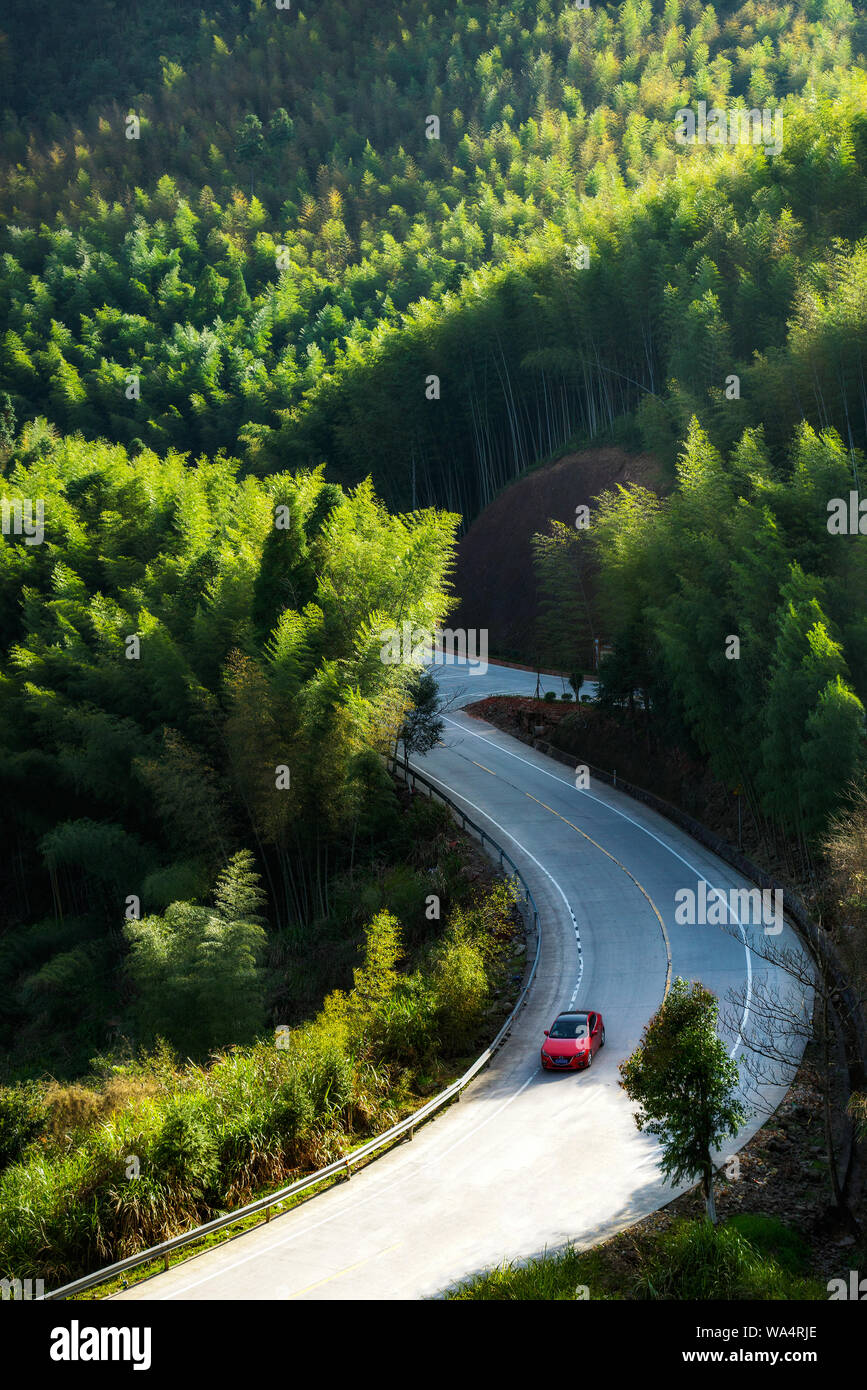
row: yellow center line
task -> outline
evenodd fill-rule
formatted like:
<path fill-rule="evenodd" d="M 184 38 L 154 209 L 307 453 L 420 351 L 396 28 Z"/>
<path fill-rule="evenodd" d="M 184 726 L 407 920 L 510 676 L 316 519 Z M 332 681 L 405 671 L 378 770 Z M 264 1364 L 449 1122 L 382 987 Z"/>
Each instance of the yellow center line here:
<path fill-rule="evenodd" d="M 290 1299 L 295 1298 L 336 1279 L 370 1261 L 399 1247 L 403 1242 L 396 1243 L 377 1252 L 372 1256 L 367 1257 L 301 1289 L 290 1295 Z"/>
<path fill-rule="evenodd" d="M 475 760 L 471 760 L 474 764 L 474 765 L 487 772 L 493 776 L 498 775 L 490 769 L 480 763 L 476 762 Z"/>
<path fill-rule="evenodd" d="M 585 832 L 555 810 L 528 792 L 524 794 L 562 821 L 610 859 L 629 877 L 646 899 L 659 922 L 667 955 L 667 968 L 664 995 L 665 1000 L 670 989 L 672 968 L 672 957 L 670 941 L 664 921 L 656 905 L 648 892 L 625 865 Z"/>

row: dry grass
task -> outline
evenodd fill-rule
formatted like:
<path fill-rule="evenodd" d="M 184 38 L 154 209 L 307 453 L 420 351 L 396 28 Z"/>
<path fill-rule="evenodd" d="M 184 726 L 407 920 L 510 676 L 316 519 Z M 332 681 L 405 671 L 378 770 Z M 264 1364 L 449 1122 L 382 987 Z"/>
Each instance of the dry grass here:
<path fill-rule="evenodd" d="M 48 1112 L 48 1131 L 54 1141 L 71 1140 L 82 1131 L 125 1109 L 135 1109 L 142 1100 L 156 1096 L 162 1089 L 158 1080 L 141 1075 L 127 1076 L 120 1075 L 109 1078 L 99 1090 L 75 1083 L 69 1084 L 49 1083 L 44 1094 Z"/>

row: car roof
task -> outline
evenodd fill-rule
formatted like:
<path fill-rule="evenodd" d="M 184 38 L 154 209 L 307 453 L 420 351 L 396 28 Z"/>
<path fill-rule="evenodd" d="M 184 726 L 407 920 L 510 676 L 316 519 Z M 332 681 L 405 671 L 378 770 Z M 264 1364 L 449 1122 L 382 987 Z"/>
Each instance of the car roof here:
<path fill-rule="evenodd" d="M 570 1010 L 560 1013 L 557 1017 L 557 1019 L 563 1018 L 586 1019 L 589 1011 L 578 1011 Z"/>

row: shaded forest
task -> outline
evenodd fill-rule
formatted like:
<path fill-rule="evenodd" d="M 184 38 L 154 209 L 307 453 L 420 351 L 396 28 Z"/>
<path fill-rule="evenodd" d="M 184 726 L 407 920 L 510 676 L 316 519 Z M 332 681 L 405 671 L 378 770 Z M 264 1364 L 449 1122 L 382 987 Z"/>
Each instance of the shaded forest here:
<path fill-rule="evenodd" d="M 371 472 L 389 505 L 444 505 L 471 518 L 509 478 L 568 443 L 607 437 L 657 450 L 670 464 L 695 409 L 720 446 L 730 446 L 746 425 L 765 423 L 774 456 L 782 460 L 797 419 L 838 428 L 850 445 L 865 445 L 863 231 L 866 149 L 862 19 L 848 2 L 733 7 L 628 0 L 621 6 L 451 4 L 436 13 L 416 0 L 395 11 L 328 2 L 312 11 L 217 7 L 198 23 L 165 6 L 166 57 L 135 39 L 147 22 L 138 6 L 125 8 L 110 48 L 127 95 L 96 103 L 85 82 L 60 95 L 60 44 L 80 44 L 83 64 L 96 60 L 83 30 L 43 29 L 35 47 L 17 9 L 5 29 L 6 69 L 24 74 L 45 65 L 27 103 L 5 115 L 0 288 L 0 380 L 19 419 L 45 413 L 60 429 L 140 447 L 230 453 L 256 474 L 327 461 L 334 479 L 351 485 Z M 785 135 L 779 155 L 755 146 L 678 145 L 675 112 L 700 100 L 726 107 L 781 109 Z M 731 374 L 741 377 L 740 400 L 724 395 Z"/>
<path fill-rule="evenodd" d="M 43 543 L 4 527 L 0 574 L 0 731 L 5 929 L 0 941 L 4 1038 L 36 1052 L 59 1025 L 51 1003 L 88 983 L 114 1013 L 129 897 L 155 920 L 180 904 L 201 909 L 234 855 L 253 854 L 272 942 L 314 942 L 313 924 L 346 917 L 338 886 L 401 844 L 382 756 L 397 736 L 409 700 L 408 675 L 379 661 L 376 631 L 405 619 L 429 626 L 449 610 L 452 545 L 459 528 L 532 464 L 593 441 L 649 450 L 662 462 L 667 498 L 634 491 L 606 499 L 591 529 L 601 634 L 615 649 L 604 683 L 611 703 L 628 706 L 642 690 L 646 715 L 711 758 L 723 779 L 743 781 L 756 809 L 813 845 L 864 765 L 865 656 L 863 535 L 830 536 L 824 521 L 827 498 L 860 491 L 866 437 L 867 137 L 864 17 L 846 0 L 706 6 L 692 0 L 427 6 L 267 5 L 68 7 L 64 26 L 15 2 L 4 12 L 0 48 L 4 96 L 0 190 L 0 455 L 7 508 L 44 507 Z M 679 143 L 676 113 L 697 103 L 782 113 L 783 145 Z M 561 533 L 538 553 L 552 575 L 559 666 L 586 647 L 581 558 Z M 241 958 L 257 957 L 255 930 L 233 938 Z M 739 633 L 744 657 L 728 662 L 723 644 Z M 301 1011 L 320 1002 L 296 987 Z"/>

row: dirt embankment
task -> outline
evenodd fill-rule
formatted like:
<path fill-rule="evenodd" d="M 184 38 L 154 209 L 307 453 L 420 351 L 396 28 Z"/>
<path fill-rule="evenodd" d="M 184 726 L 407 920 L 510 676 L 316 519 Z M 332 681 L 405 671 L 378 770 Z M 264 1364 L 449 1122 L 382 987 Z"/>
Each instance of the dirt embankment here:
<path fill-rule="evenodd" d="M 531 697 L 492 696 L 466 706 L 464 711 L 524 740 L 542 739 L 577 759 L 654 793 L 699 820 L 730 841 L 738 842 L 737 798 L 714 778 L 703 761 L 649 736 L 639 711 L 634 721 L 608 712 L 592 704 L 557 701 L 551 703 Z M 769 849 L 764 842 L 758 843 L 752 822 L 743 827 L 754 850 Z"/>
<path fill-rule="evenodd" d="M 795 845 L 774 834 L 772 824 L 757 817 L 747 801 L 717 779 L 703 759 L 657 737 L 639 709 L 631 718 L 626 711 L 608 711 L 595 704 L 540 700 L 527 696 L 492 696 L 466 705 L 465 711 L 529 743 L 539 740 L 582 763 L 652 793 L 695 819 L 728 842 L 740 846 L 749 858 L 791 886 L 815 916 L 823 913 L 814 879 L 805 876 Z"/>
<path fill-rule="evenodd" d="M 490 654 L 531 664 L 536 659 L 535 640 L 537 597 L 530 539 L 553 519 L 573 525 L 578 505 L 592 506 L 601 492 L 632 482 L 657 490 L 662 487 L 661 467 L 651 454 L 634 455 L 612 446 L 569 454 L 550 465 L 526 474 L 505 490 L 476 518 L 460 542 L 454 583 L 461 602 L 449 620 L 452 627 L 487 629 Z"/>

